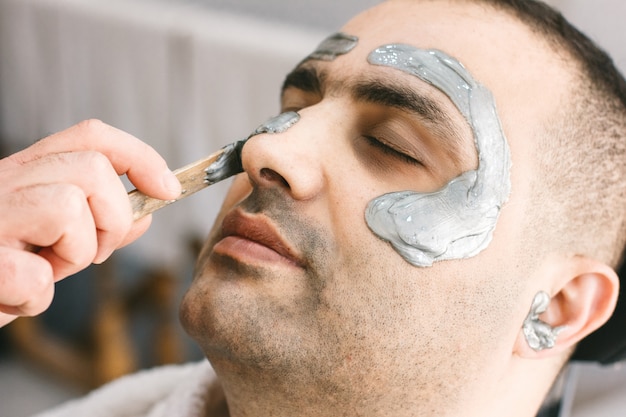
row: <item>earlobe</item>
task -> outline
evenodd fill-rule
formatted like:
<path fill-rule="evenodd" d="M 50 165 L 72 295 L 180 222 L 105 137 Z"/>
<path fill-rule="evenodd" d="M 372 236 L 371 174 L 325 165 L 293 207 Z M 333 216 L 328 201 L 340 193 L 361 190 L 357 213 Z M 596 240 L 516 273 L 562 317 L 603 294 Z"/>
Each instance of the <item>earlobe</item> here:
<path fill-rule="evenodd" d="M 556 284 L 551 297 L 547 294 L 543 296 L 538 293 L 533 300 L 529 300 L 530 310 L 516 343 L 516 353 L 520 356 L 528 358 L 539 358 L 561 354 L 567 351 L 572 351 L 578 342 L 604 324 L 613 313 L 619 291 L 619 281 L 616 273 L 607 265 L 592 259 L 578 256 L 567 260 L 567 266 L 559 269 L 559 274 L 564 274 Z"/>

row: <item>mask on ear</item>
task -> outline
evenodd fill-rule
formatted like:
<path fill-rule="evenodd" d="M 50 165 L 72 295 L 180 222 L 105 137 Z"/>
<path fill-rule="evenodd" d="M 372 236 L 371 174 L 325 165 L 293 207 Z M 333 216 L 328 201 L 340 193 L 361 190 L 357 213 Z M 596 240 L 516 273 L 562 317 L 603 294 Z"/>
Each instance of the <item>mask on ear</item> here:
<path fill-rule="evenodd" d="M 529 346 L 536 351 L 541 351 L 545 349 L 549 349 L 554 347 L 558 334 L 564 330 L 566 326 L 561 326 L 554 328 L 548 324 L 539 319 L 539 315 L 545 312 L 550 302 L 550 297 L 546 292 L 540 291 L 533 300 L 530 311 L 523 324 L 523 332 Z"/>

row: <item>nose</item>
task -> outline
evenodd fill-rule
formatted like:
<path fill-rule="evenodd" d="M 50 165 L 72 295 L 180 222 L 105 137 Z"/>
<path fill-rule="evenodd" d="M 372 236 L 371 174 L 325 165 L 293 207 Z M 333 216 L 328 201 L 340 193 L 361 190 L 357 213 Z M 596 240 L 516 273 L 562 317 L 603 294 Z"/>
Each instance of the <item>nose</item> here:
<path fill-rule="evenodd" d="M 295 200 L 309 200 L 314 198 L 320 193 L 324 186 L 323 156 L 322 141 L 316 139 L 318 134 L 312 127 L 312 117 L 302 116 L 298 121 L 284 130 L 272 131 L 254 135 L 247 141 L 241 152 L 241 158 L 243 169 L 248 175 L 253 185 L 257 187 L 279 187 L 283 189 Z"/>

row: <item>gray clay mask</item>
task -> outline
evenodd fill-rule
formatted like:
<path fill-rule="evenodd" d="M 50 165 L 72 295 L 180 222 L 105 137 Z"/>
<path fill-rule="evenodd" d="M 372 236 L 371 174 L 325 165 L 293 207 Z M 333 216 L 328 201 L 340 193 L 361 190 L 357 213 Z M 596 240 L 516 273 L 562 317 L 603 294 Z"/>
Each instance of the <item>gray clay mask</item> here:
<path fill-rule="evenodd" d="M 448 96 L 468 122 L 473 132 L 479 161 L 478 169 L 463 173 L 436 192 L 426 193 L 411 191 L 389 193 L 375 199 L 368 204 L 365 215 L 367 224 L 374 233 L 382 239 L 388 241 L 403 258 L 415 266 L 429 267 L 436 261 L 473 257 L 487 247 L 492 237 L 500 211 L 510 192 L 510 163 L 509 148 L 498 118 L 493 97 L 489 90 L 474 80 L 467 70 L 455 59 L 441 51 L 420 49 L 412 46 L 394 44 L 378 48 L 369 55 L 368 60 L 373 65 L 390 67 L 415 76 L 440 90 Z"/>
<path fill-rule="evenodd" d="M 539 316 L 546 311 L 550 303 L 550 297 L 546 292 L 540 291 L 534 298 L 529 312 L 523 324 L 523 332 L 529 346 L 536 351 L 540 351 L 553 348 L 555 346 L 557 337 L 567 326 L 561 326 L 554 328 L 548 324 L 539 319 Z"/>
<path fill-rule="evenodd" d="M 357 37 L 341 33 L 337 33 L 330 36 L 320 43 L 316 50 L 308 56 L 305 60 L 312 59 L 316 60 L 331 61 L 337 58 L 338 56 L 346 54 L 352 50 L 357 45 L 358 41 Z"/>
<path fill-rule="evenodd" d="M 241 152 L 247 140 L 254 136 L 266 133 L 275 134 L 284 132 L 299 121 L 300 117 L 298 113 L 294 112 L 286 112 L 270 119 L 261 125 L 245 139 L 226 145 L 223 149 L 223 154 L 212 164 L 205 170 L 206 176 L 206 182 L 213 184 L 229 177 L 243 172 L 243 168 L 241 158 Z"/>
<path fill-rule="evenodd" d="M 288 130 L 292 126 L 300 120 L 300 116 L 297 112 L 289 111 L 269 119 L 269 120 L 259 126 L 248 138 L 248 139 L 256 135 L 266 133 L 274 134 L 278 133 L 282 133 Z"/>

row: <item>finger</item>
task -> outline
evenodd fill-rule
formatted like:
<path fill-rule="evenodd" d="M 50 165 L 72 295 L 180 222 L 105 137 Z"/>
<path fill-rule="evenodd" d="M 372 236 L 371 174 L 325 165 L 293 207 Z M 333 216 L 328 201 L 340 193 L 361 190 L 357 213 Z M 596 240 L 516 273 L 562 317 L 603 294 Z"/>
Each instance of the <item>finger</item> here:
<path fill-rule="evenodd" d="M 2 327 L 16 319 L 18 316 L 10 314 L 8 314 L 0 312 L 0 327 Z"/>
<path fill-rule="evenodd" d="M 39 314 L 49 307 L 53 297 L 54 291 L 53 271 L 50 264 L 44 259 L 34 253 L 12 248 L 0 247 L 0 312 L 11 315 L 28 316 Z"/>
<path fill-rule="evenodd" d="M 131 229 L 117 249 L 125 246 L 131 243 L 137 239 L 147 231 L 150 226 L 152 219 L 152 215 L 148 215 L 134 222 Z"/>
<path fill-rule="evenodd" d="M 131 209 L 125 188 L 115 171 L 105 156 L 92 150 L 48 155 L 23 165 L 24 171 L 21 175 L 12 177 L 12 186 L 17 189 L 39 181 L 44 178 L 46 183 L 73 184 L 81 188 L 86 197 L 97 228 L 98 244 L 98 250 L 95 261 L 102 262 L 120 245 L 129 231 L 133 222 Z M 55 197 L 46 202 L 48 207 L 59 203 Z"/>
<path fill-rule="evenodd" d="M 85 195 L 79 187 L 69 184 L 48 184 L 26 187 L 0 199 L 0 218 L 11 220 L 0 222 L 0 235 L 5 237 L 2 242 L 4 246 L 11 245 L 5 236 L 11 236 L 14 240 L 12 246 L 18 248 L 20 242 L 44 248 L 39 254 L 51 263 L 55 280 L 59 280 L 84 268 L 92 262 L 97 252 L 97 238 L 95 224 Z M 54 204 L 44 205 L 41 201 L 54 201 Z"/>
<path fill-rule="evenodd" d="M 87 120 L 41 140 L 30 147 L 9 157 L 20 164 L 40 158 L 47 154 L 80 151 L 95 151 L 104 154 L 110 161 L 115 170 L 119 175 L 126 174 L 131 182 L 141 191 L 153 197 L 163 199 L 175 199 L 180 193 L 180 185 L 178 181 L 168 168 L 166 163 L 160 155 L 150 146 L 131 135 L 97 120 Z"/>

